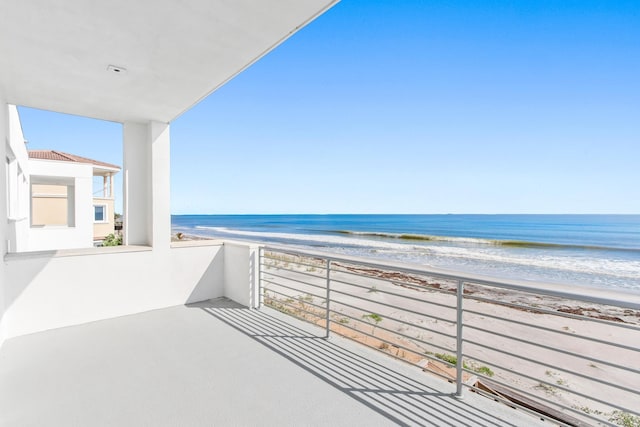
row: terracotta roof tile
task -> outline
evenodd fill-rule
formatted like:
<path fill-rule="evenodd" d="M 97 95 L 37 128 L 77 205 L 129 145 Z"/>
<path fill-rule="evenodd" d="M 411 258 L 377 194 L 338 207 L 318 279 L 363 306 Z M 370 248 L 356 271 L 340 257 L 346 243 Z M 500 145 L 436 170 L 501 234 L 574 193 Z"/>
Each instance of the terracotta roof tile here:
<path fill-rule="evenodd" d="M 87 158 L 55 150 L 29 150 L 28 152 L 30 160 L 31 159 L 50 160 L 92 164 L 92 165 L 120 169 L 120 167 L 116 165 Z"/>

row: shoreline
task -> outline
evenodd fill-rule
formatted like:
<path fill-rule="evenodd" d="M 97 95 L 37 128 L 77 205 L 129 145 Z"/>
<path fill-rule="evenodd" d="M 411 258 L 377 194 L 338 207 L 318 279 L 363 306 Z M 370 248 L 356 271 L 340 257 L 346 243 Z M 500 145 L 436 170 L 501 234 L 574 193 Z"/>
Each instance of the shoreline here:
<path fill-rule="evenodd" d="M 639 350 L 632 351 L 640 340 L 640 310 L 632 310 L 479 285 L 466 285 L 465 314 L 465 373 L 464 382 L 481 380 L 483 385 L 490 384 L 493 379 L 540 398 L 543 406 L 553 406 L 550 402 L 560 402 L 573 410 L 561 410 L 569 417 L 581 417 L 585 415 L 614 417 L 616 409 L 585 397 L 598 396 L 604 392 L 600 380 L 622 385 L 623 389 L 605 387 L 609 400 L 633 409 L 636 397 L 624 389 L 637 389 L 638 376 L 616 367 L 634 366 Z M 455 284 L 440 279 L 394 271 L 391 265 L 388 270 L 335 261 L 332 273 L 336 295 L 331 302 L 331 330 L 373 348 L 416 365 L 423 370 L 450 379 L 455 378 L 455 340 L 450 339 L 455 332 Z M 284 253 L 269 260 L 264 274 L 271 279 L 265 290 L 265 305 L 325 327 L 322 291 L 296 284 L 298 280 L 314 281 L 309 277 L 315 274 L 321 287 L 323 264 L 311 255 L 298 257 Z M 282 280 L 290 286 L 300 286 L 298 292 L 286 287 L 278 288 L 277 282 Z M 488 347 L 474 343 L 491 343 Z M 605 343 L 614 343 L 620 347 L 613 347 Z M 487 334 L 487 329 L 496 332 Z"/>
<path fill-rule="evenodd" d="M 577 287 L 591 289 L 595 292 L 610 291 L 640 295 L 640 253 L 638 258 L 603 258 L 590 256 L 570 255 L 553 255 L 554 250 L 549 251 L 533 248 L 494 246 L 497 251 L 461 246 L 416 246 L 409 243 L 393 243 L 387 248 L 387 242 L 377 243 L 373 239 L 370 247 L 366 245 L 371 242 L 361 239 L 350 241 L 350 237 L 342 237 L 340 241 L 327 241 L 315 247 L 313 234 L 307 241 L 304 234 L 297 235 L 298 241 L 289 241 L 278 239 L 270 243 L 267 236 L 266 240 L 258 238 L 261 233 L 251 232 L 250 236 L 210 236 L 189 230 L 183 233 L 183 240 L 232 240 L 265 245 L 288 246 L 304 252 L 314 252 L 318 250 L 330 253 L 337 257 L 357 257 L 384 264 L 403 263 L 422 269 L 435 270 L 444 270 L 462 275 L 481 275 L 501 281 L 527 282 L 534 286 L 539 283 L 548 284 L 558 288 Z M 173 232 L 172 237 L 174 242 L 177 233 Z"/>
<path fill-rule="evenodd" d="M 513 300 L 521 292 L 519 291 L 469 284 L 465 284 L 464 295 L 476 297 L 486 301 L 514 309 L 537 314 L 546 314 L 544 310 L 588 317 L 596 319 L 636 325 L 640 325 L 640 312 L 629 309 L 608 307 L 602 304 L 574 301 L 574 305 L 567 302 L 572 300 L 549 296 L 537 296 Z M 407 283 L 426 288 L 456 294 L 456 285 L 439 279 L 427 280 L 405 273 L 395 273 L 375 268 L 347 267 L 349 271 L 360 271 L 373 278 L 385 279 L 394 285 L 418 291 L 415 287 L 406 285 Z M 521 304 L 520 308 L 513 306 Z"/>

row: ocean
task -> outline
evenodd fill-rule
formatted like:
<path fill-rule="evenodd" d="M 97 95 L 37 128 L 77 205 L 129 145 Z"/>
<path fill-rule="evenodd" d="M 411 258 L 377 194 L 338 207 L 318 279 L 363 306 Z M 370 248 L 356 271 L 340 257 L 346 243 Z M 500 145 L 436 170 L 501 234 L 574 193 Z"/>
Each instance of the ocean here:
<path fill-rule="evenodd" d="M 172 215 L 173 234 L 179 232 L 205 237 L 251 241 L 269 244 L 291 245 L 298 248 L 328 251 L 333 253 L 397 261 L 502 278 L 631 290 L 640 292 L 640 215 L 451 215 Z"/>

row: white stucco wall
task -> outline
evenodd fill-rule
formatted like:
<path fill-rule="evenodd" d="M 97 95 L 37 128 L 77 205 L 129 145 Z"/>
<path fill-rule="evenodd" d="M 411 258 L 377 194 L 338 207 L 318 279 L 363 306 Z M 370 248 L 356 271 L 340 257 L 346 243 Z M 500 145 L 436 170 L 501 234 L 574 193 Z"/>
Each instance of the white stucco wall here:
<path fill-rule="evenodd" d="M 224 263 L 224 292 L 225 296 L 241 304 L 252 308 L 257 307 L 258 298 L 257 294 L 258 254 L 258 246 L 232 242 L 225 242 Z"/>
<path fill-rule="evenodd" d="M 0 347 L 4 341 L 6 335 L 4 318 L 5 310 L 5 291 L 7 286 L 6 267 L 4 261 L 4 257 L 7 251 L 7 208 L 6 203 L 7 199 L 6 188 L 7 184 L 6 167 L 6 157 L 7 147 L 5 142 L 9 136 L 8 125 L 8 106 L 0 95 L 0 192 Z"/>
<path fill-rule="evenodd" d="M 8 213 L 8 225 L 6 239 L 8 240 L 7 249 L 10 253 L 27 250 L 29 225 L 29 161 L 17 107 L 13 105 L 8 105 L 8 127 L 7 131 L 8 145 L 6 154 L 11 160 L 8 171 L 10 180 L 7 199 L 11 207 Z"/>
<path fill-rule="evenodd" d="M 155 251 L 150 248 L 104 248 L 104 252 L 63 256 L 51 254 L 10 254 L 6 260 L 5 296 L 7 308 L 3 322 L 7 338 L 40 331 L 105 319 L 224 296 L 224 252 L 221 243 L 195 247 L 173 248 L 168 251 Z"/>
<path fill-rule="evenodd" d="M 74 214 L 75 218 L 74 225 L 70 227 L 59 226 L 43 227 L 29 227 L 27 251 L 85 248 L 93 247 L 93 198 L 92 194 L 93 188 L 93 169 L 91 165 L 66 162 L 30 159 L 29 164 L 29 171 L 33 181 L 38 177 L 45 177 L 51 180 L 59 179 L 61 180 L 70 179 L 74 186 Z"/>
<path fill-rule="evenodd" d="M 223 296 L 250 307 L 257 307 L 257 266 L 258 246 L 235 243 L 204 242 L 199 246 L 172 247 L 167 251 L 155 251 L 148 247 L 118 247 L 79 251 L 75 253 L 34 253 L 8 254 L 4 263 L 6 280 L 2 283 L 6 310 L 2 324 L 6 338 L 121 316 L 177 305 L 193 303 Z"/>

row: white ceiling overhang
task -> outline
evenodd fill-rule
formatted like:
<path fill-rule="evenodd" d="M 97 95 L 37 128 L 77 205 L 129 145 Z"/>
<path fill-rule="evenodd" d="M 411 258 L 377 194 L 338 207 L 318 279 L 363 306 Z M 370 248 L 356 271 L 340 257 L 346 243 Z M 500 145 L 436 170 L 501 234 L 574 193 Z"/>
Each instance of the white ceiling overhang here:
<path fill-rule="evenodd" d="M 296 31 L 335 4 L 337 0 L 111 0 L 107 1 L 87 0 L 0 0 L 0 95 L 7 103 L 119 122 L 171 121 L 268 52 Z M 125 72 L 108 71 L 110 65 L 126 68 Z"/>

